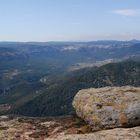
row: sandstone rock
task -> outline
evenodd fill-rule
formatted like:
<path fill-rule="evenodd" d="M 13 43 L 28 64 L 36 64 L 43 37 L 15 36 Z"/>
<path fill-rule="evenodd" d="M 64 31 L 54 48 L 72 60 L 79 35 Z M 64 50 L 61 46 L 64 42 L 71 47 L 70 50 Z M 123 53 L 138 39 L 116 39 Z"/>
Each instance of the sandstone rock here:
<path fill-rule="evenodd" d="M 88 134 L 76 134 L 72 135 L 74 134 L 69 135 L 61 134 L 55 138 L 47 138 L 44 140 L 140 140 L 140 127 L 136 127 L 132 128 L 117 128 L 109 130 L 103 130 L 101 131 Z"/>
<path fill-rule="evenodd" d="M 69 116 L 46 118 L 39 118 L 27 117 L 21 116 L 23 117 L 11 116 L 0 116 L 1 120 L 0 118 L 0 140 L 43 140 L 46 138 L 51 137 L 51 138 L 56 136 L 60 134 L 60 133 L 71 134 L 76 134 L 85 133 L 87 132 L 86 128 L 89 130 L 87 127 L 87 125 L 84 121 L 80 119 L 75 116 Z"/>
<path fill-rule="evenodd" d="M 73 107 L 75 108 L 77 115 L 89 123 L 93 130 L 96 130 L 109 128 L 124 127 L 135 126 L 140 125 L 140 88 L 138 88 L 127 86 L 123 86 L 125 87 L 108 87 L 96 89 L 95 88 L 80 90 L 75 97 L 73 103 Z"/>

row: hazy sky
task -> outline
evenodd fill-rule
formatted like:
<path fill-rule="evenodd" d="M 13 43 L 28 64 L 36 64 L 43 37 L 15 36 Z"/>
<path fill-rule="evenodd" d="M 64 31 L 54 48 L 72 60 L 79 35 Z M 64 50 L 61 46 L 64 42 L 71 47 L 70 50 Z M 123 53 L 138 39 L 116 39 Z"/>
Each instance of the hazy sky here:
<path fill-rule="evenodd" d="M 64 41 L 84 41 L 88 40 L 111 39 L 125 40 L 134 39 L 140 39 L 140 0 L 0 0 L 0 40 L 3 41 Z"/>

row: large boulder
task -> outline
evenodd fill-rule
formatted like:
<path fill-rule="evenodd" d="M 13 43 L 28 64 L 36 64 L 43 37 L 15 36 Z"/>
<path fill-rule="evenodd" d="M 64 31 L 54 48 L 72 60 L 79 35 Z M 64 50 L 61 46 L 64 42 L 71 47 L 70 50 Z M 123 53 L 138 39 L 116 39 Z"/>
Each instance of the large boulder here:
<path fill-rule="evenodd" d="M 75 109 L 77 115 L 83 119 L 90 125 L 93 130 L 97 130 L 109 128 L 124 127 L 128 127 L 140 125 L 140 88 L 133 87 L 127 86 L 123 86 L 125 87 L 108 87 L 95 89 L 95 88 L 80 90 L 74 98 L 73 102 L 73 106 Z"/>

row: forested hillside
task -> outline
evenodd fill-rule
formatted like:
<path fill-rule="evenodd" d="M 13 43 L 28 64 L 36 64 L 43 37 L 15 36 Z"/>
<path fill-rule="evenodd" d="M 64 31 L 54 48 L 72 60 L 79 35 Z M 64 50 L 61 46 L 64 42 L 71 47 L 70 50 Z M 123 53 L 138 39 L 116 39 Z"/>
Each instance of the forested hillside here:
<path fill-rule="evenodd" d="M 122 86 L 127 85 L 140 86 L 140 62 L 138 61 L 124 61 L 126 62 L 114 63 L 105 65 L 98 68 L 93 68 L 77 71 L 72 74 L 68 76 L 66 76 L 57 79 L 55 80 L 59 82 L 54 82 L 56 83 L 47 86 L 49 87 L 45 89 L 41 95 L 28 102 L 21 106 L 15 108 L 12 112 L 13 113 L 24 115 L 37 116 L 50 116 L 67 115 L 73 113 L 73 109 L 71 104 L 74 96 L 80 89 L 95 87 L 95 88 L 109 86 Z"/>
<path fill-rule="evenodd" d="M 139 70 L 140 50 L 140 41 L 133 40 L 129 41 L 117 41 L 102 41 L 80 42 L 0 42 L 0 114 L 4 114 L 8 113 L 13 114 L 17 114 L 35 116 L 53 116 L 69 114 L 73 113 L 73 110 L 71 104 L 73 98 L 77 91 L 84 88 L 95 87 L 112 86 L 131 85 L 138 86 L 140 82 Z M 129 59 L 138 61 L 125 61 Z"/>

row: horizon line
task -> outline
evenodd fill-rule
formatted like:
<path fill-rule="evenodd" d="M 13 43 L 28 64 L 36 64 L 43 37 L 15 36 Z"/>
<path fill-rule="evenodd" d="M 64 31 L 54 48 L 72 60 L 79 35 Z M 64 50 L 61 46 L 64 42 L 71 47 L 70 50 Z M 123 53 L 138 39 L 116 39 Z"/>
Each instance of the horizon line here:
<path fill-rule="evenodd" d="M 127 40 L 121 39 L 123 40 L 119 39 L 98 39 L 96 40 L 86 40 L 88 41 L 84 40 L 61 40 L 55 41 L 57 40 L 43 41 L 24 41 L 10 40 L 0 40 L 0 43 L 3 43 L 1 42 L 6 43 L 42 43 L 57 42 L 91 42 L 106 41 L 127 41 L 125 42 L 134 41 L 140 41 L 140 39 L 125 39 Z"/>

